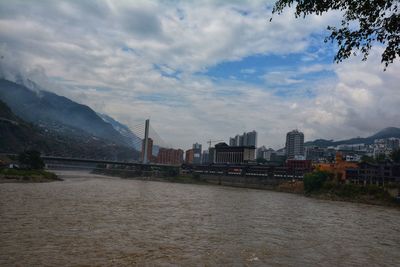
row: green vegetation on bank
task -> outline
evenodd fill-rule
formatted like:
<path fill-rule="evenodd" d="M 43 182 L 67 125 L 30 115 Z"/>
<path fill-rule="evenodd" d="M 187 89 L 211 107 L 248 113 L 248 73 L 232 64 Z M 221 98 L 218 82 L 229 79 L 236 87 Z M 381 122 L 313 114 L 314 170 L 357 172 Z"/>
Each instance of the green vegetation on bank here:
<path fill-rule="evenodd" d="M 42 170 L 36 170 L 14 169 L 0 169 L 0 178 L 10 181 L 13 180 L 24 182 L 38 182 L 57 181 L 62 179 L 58 178 L 56 174 Z"/>
<path fill-rule="evenodd" d="M 367 185 L 367 186 L 351 184 L 344 184 L 336 181 L 332 173 L 324 171 L 316 171 L 306 174 L 303 181 L 282 181 L 278 184 L 273 184 L 266 186 L 265 182 L 261 178 L 255 182 L 251 183 L 251 178 L 237 177 L 232 177 L 221 182 L 221 178 L 212 179 L 197 173 L 180 174 L 177 169 L 158 169 L 154 171 L 149 170 L 145 171 L 107 169 L 106 169 L 98 169 L 92 172 L 101 174 L 141 180 L 159 181 L 176 183 L 197 184 L 220 184 L 222 185 L 249 188 L 268 189 L 291 193 L 304 194 L 311 197 L 323 199 L 364 203 L 370 204 L 398 206 L 393 196 L 398 187 L 388 188 L 384 188 L 373 185 Z M 392 196 L 387 192 L 391 191 Z M 234 182 L 227 182 L 227 180 L 232 181 Z"/>
<path fill-rule="evenodd" d="M 40 152 L 33 150 L 28 150 L 19 154 L 17 158 L 13 160 L 18 159 L 19 168 L 4 168 L 0 169 L 0 182 L 45 182 L 61 180 L 63 179 L 58 178 L 56 174 L 43 170 L 45 165 L 41 157 Z"/>
<path fill-rule="evenodd" d="M 339 183 L 333 179 L 333 174 L 325 171 L 314 171 L 314 172 L 306 174 L 304 178 L 304 193 L 308 196 L 334 200 L 339 200 L 372 204 L 395 204 L 395 200 L 384 188 L 373 185 L 367 185 L 345 184 Z"/>
<path fill-rule="evenodd" d="M 21 165 L 26 167 L 28 169 L 36 170 L 40 170 L 44 168 L 45 165 L 44 162 L 41 157 L 41 153 L 39 151 L 33 150 L 28 150 L 23 152 L 18 155 L 18 160 Z"/>

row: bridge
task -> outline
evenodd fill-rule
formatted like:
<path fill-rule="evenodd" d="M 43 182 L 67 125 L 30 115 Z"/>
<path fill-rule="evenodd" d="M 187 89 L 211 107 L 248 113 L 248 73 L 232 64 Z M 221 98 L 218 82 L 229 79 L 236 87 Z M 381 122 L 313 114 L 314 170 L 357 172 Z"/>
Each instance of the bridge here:
<path fill-rule="evenodd" d="M 121 133 L 126 139 L 126 145 L 133 148 L 140 153 L 141 156 L 132 161 L 122 161 L 115 157 L 115 160 L 92 158 L 67 157 L 58 155 L 43 155 L 42 157 L 46 163 L 62 162 L 63 163 L 84 165 L 97 164 L 128 166 L 140 166 L 145 165 L 149 167 L 164 167 L 168 166 L 175 167 L 180 164 L 160 162 L 157 163 L 156 156 L 158 152 L 161 148 L 168 148 L 170 147 L 150 125 L 150 121 L 148 118 L 144 123 L 138 124 L 130 128 L 125 128 Z"/>
<path fill-rule="evenodd" d="M 44 155 L 42 157 L 48 169 L 86 169 L 102 171 L 110 170 L 115 171 L 133 172 L 142 174 L 144 172 L 148 172 L 156 170 L 172 171 L 179 173 L 180 164 L 172 164 L 154 163 L 154 153 L 161 148 L 168 146 L 152 127 L 150 125 L 150 121 L 148 118 L 144 124 L 135 125 L 132 129 L 127 128 L 128 132 L 124 134 L 131 140 L 130 146 L 141 152 L 141 158 L 134 161 L 126 161 L 112 160 L 96 159 L 78 158 Z"/>
<path fill-rule="evenodd" d="M 42 156 L 41 158 L 47 163 L 61 162 L 64 163 L 74 163 L 95 164 L 117 165 L 130 166 L 144 166 L 142 165 L 153 167 L 164 167 L 169 166 L 178 167 L 181 165 L 173 164 L 167 164 L 149 163 L 145 163 L 138 161 L 131 162 L 125 161 L 116 161 L 96 159 L 76 158 L 65 157 L 51 156 Z"/>

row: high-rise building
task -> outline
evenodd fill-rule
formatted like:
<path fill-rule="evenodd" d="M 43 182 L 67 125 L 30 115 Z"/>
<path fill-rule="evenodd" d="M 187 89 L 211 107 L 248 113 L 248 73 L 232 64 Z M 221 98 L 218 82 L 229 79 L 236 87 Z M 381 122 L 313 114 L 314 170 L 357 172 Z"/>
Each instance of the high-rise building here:
<path fill-rule="evenodd" d="M 153 144 L 153 140 L 150 138 L 148 138 L 147 151 L 147 162 L 150 162 L 152 159 Z M 144 139 L 142 142 L 142 149 L 141 158 L 142 162 L 144 161 L 145 141 Z"/>
<path fill-rule="evenodd" d="M 201 157 L 202 149 L 202 145 L 197 143 L 195 143 L 192 148 L 193 150 L 193 164 L 201 164 L 202 162 Z"/>
<path fill-rule="evenodd" d="M 248 142 L 248 136 L 246 132 L 244 132 L 242 136 L 243 136 L 243 139 L 242 146 L 247 146 Z"/>
<path fill-rule="evenodd" d="M 297 130 L 293 130 L 293 131 L 287 133 L 286 140 L 286 147 L 285 145 L 286 151 L 287 159 L 299 159 L 303 158 L 304 160 L 304 134 L 301 132 Z"/>
<path fill-rule="evenodd" d="M 214 147 L 210 147 L 209 149 L 208 162 L 209 163 L 214 163 L 216 162 L 215 155 L 216 157 L 215 149 Z"/>
<path fill-rule="evenodd" d="M 244 146 L 252 146 L 257 147 L 257 133 L 254 129 L 252 132 L 245 133 L 246 138 L 246 142 L 244 142 Z"/>
<path fill-rule="evenodd" d="M 244 144 L 244 135 L 239 135 L 237 146 L 243 146 Z"/>
<path fill-rule="evenodd" d="M 206 164 L 209 163 L 209 152 L 208 150 L 204 150 L 202 153 L 202 164 Z"/>
<path fill-rule="evenodd" d="M 266 151 L 267 148 L 263 145 L 264 146 L 262 146 L 258 148 L 257 148 L 256 152 L 256 156 L 257 160 L 259 158 L 263 158 L 263 154 L 265 150 Z"/>
<path fill-rule="evenodd" d="M 230 137 L 229 141 L 229 145 L 232 146 L 236 146 L 236 141 L 235 137 Z"/>
<path fill-rule="evenodd" d="M 249 133 L 244 132 L 243 135 L 236 135 L 235 137 L 231 137 L 229 140 L 229 145 L 232 146 L 252 146 L 257 147 L 257 132 L 253 130 L 252 132 L 247 132 Z"/>

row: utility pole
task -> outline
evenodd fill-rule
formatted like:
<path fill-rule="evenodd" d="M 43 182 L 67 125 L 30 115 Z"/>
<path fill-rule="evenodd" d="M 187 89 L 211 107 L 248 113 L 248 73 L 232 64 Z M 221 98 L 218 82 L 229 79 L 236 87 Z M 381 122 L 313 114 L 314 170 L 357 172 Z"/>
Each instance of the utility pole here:
<path fill-rule="evenodd" d="M 144 140 L 143 157 L 143 164 L 148 164 L 148 152 L 149 154 L 148 148 L 149 126 L 150 121 L 148 118 L 145 122 L 145 131 Z M 152 151 L 149 152 L 152 153 Z"/>

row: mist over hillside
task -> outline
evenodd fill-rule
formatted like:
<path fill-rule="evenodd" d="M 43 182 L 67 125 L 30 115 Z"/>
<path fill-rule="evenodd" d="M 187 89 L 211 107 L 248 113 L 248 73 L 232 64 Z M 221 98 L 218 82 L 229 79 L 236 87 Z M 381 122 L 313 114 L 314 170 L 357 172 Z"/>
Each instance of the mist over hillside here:
<path fill-rule="evenodd" d="M 0 99 L 1 103 L 0 110 L 1 133 L 0 152 L 17 153 L 26 149 L 36 149 L 48 155 L 123 160 L 135 160 L 139 158 L 139 153 L 135 144 L 141 140 L 133 134 L 127 136 L 117 130 L 122 129 L 129 134 L 129 128 L 107 116 L 108 120 L 106 121 L 90 108 L 84 105 L 79 104 L 69 99 L 44 90 L 32 82 L 28 88 L 23 85 L 0 78 Z M 112 125 L 108 121 L 112 121 L 117 127 Z"/>
<path fill-rule="evenodd" d="M 30 90 L 25 86 L 4 79 L 0 79 L 0 100 L 4 101 L 13 111 L 16 115 L 29 122 L 57 130 L 60 124 L 82 130 L 97 137 L 109 140 L 118 145 L 133 146 L 130 142 L 108 122 L 103 119 L 94 111 L 89 107 L 85 105 L 79 104 L 65 97 L 43 90 L 32 82 L 32 86 L 36 86 L 36 90 Z"/>

